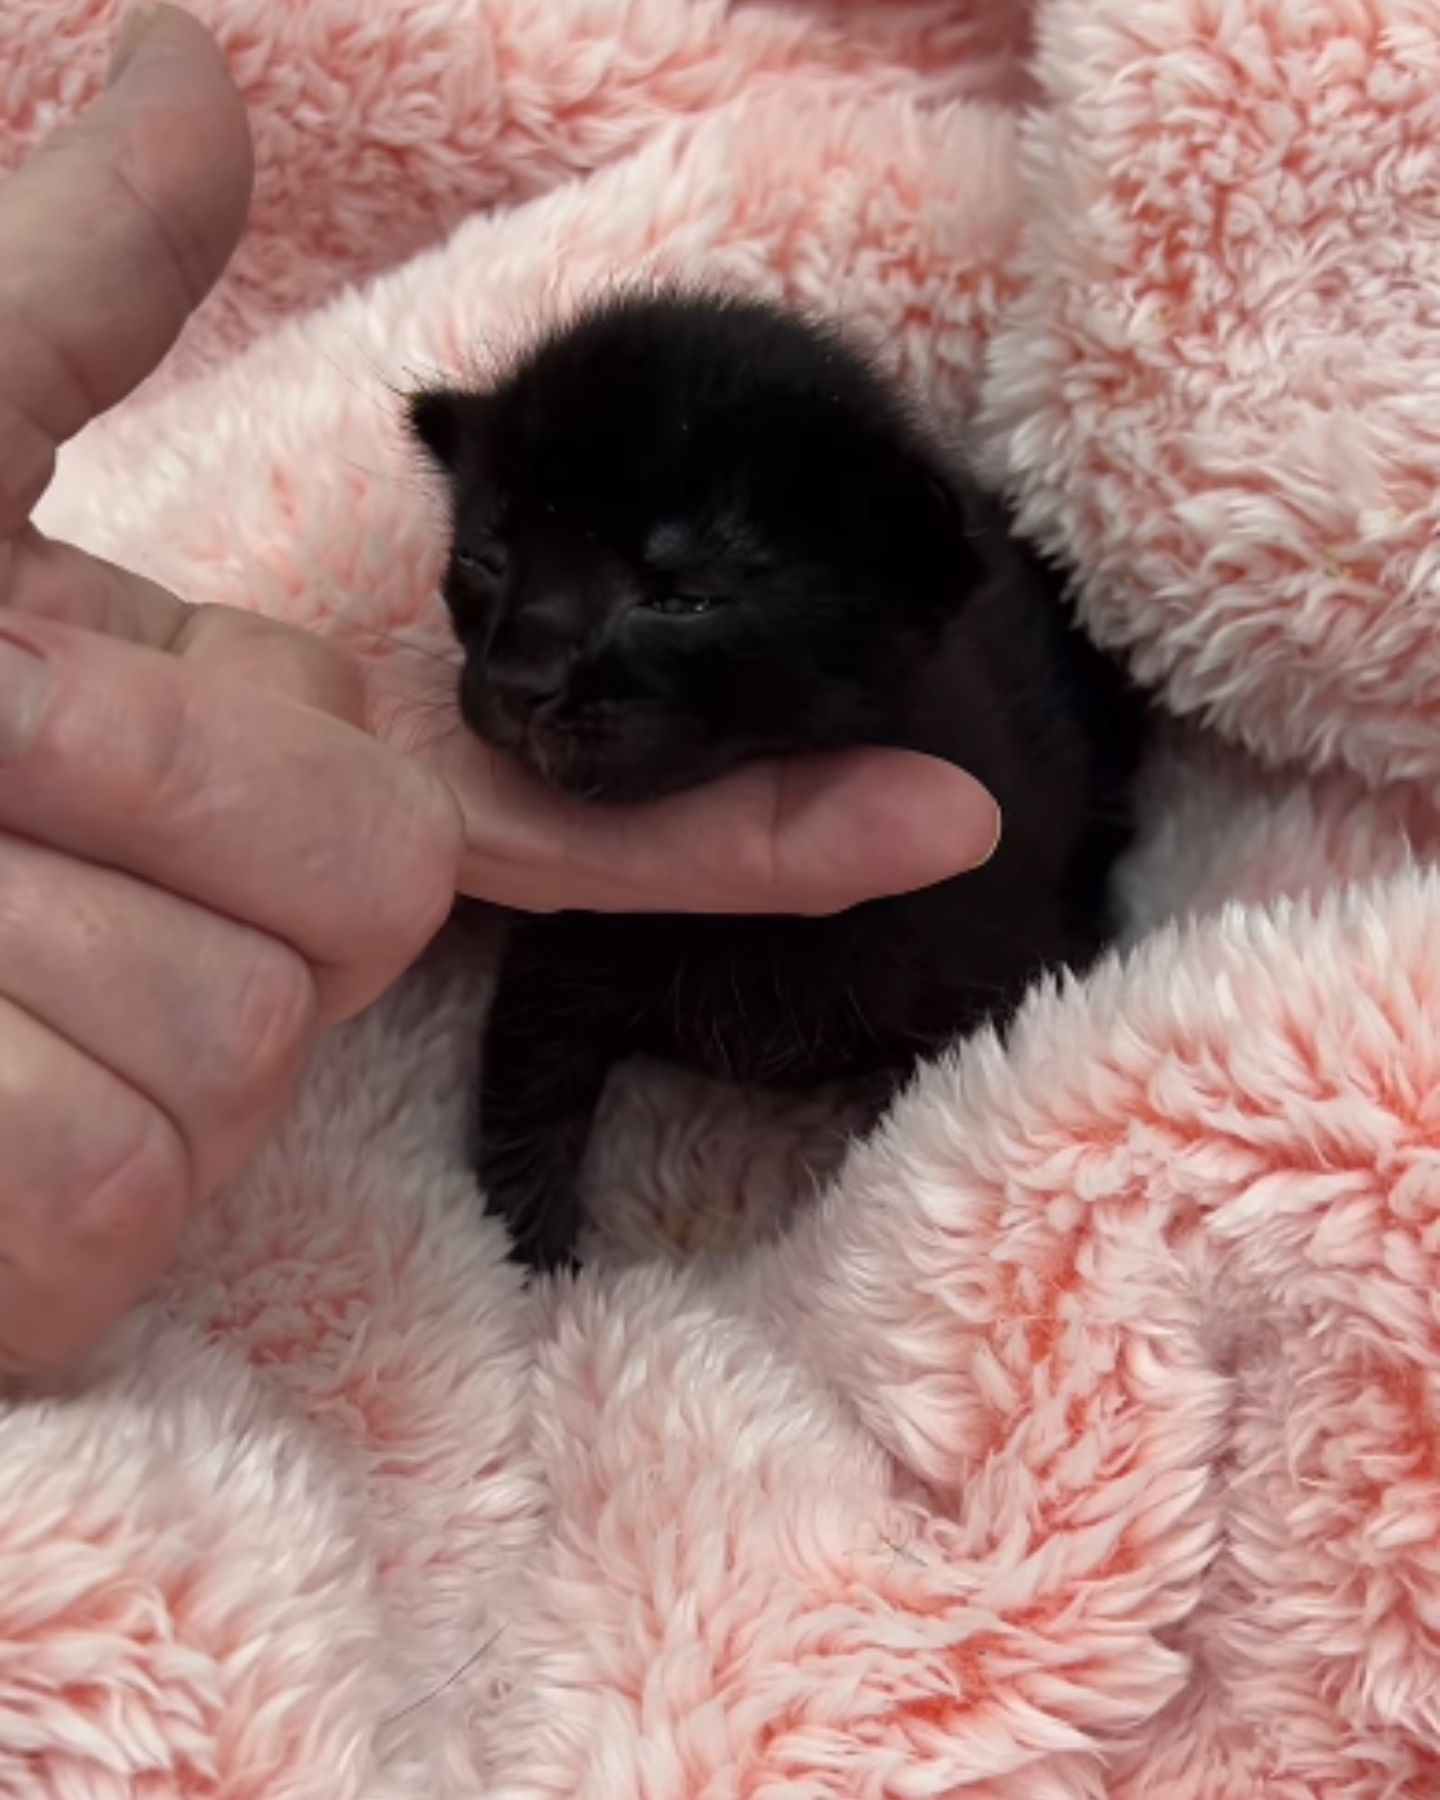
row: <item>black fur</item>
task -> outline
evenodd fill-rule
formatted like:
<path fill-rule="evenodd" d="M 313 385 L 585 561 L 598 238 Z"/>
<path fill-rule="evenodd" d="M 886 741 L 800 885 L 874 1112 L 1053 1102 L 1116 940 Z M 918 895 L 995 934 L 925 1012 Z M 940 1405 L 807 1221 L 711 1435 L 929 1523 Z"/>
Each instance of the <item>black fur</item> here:
<path fill-rule="evenodd" d="M 487 1032 L 480 1176 L 526 1262 L 549 1267 L 572 1258 L 579 1223 L 576 1182 L 595 1107 L 612 1066 L 631 1052 L 658 1053 L 743 1082 L 787 1083 L 908 1070 L 917 1056 L 1006 1013 L 1041 970 L 1087 963 L 1107 940 L 1106 876 L 1127 838 L 1144 714 L 1139 696 L 1072 625 L 1059 579 L 1013 536 L 1002 510 L 951 473 L 882 381 L 831 333 L 766 305 L 715 297 L 661 296 L 610 301 L 541 344 L 490 393 L 426 392 L 413 402 L 412 427 L 452 480 L 455 537 L 443 592 L 466 653 L 460 703 L 470 726 L 564 789 L 600 801 L 641 798 L 692 785 L 759 756 L 873 743 L 923 750 L 972 770 L 1001 801 L 1006 832 L 989 865 L 931 889 L 820 919 L 563 915 L 515 922 Z"/>

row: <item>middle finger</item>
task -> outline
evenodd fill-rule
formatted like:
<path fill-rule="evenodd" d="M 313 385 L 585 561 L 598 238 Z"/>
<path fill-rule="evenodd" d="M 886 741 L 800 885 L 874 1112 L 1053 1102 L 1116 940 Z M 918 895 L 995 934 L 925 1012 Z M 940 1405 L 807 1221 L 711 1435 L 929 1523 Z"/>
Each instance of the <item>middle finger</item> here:
<path fill-rule="evenodd" d="M 121 1079 L 163 1112 L 189 1150 L 196 1189 L 204 1193 L 233 1166 L 238 1150 L 281 1094 L 310 1035 L 318 999 L 306 962 L 281 942 L 114 870 L 84 864 L 43 846 L 0 834 L 0 993 Z"/>

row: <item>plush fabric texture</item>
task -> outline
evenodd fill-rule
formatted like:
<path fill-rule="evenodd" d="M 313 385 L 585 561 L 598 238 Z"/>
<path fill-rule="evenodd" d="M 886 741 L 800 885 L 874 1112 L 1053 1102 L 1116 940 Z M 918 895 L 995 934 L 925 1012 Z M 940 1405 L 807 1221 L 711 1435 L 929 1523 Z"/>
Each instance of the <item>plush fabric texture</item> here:
<path fill-rule="evenodd" d="M 925 1071 L 876 1136 L 848 1154 L 835 1099 L 743 1097 L 650 1069 L 615 1084 L 590 1172 L 604 1226 L 595 1266 L 573 1287 L 524 1290 L 474 1195 L 465 1150 L 489 947 L 482 929 L 454 933 L 385 1002 L 323 1046 L 296 1107 L 246 1175 L 197 1217 L 174 1278 L 71 1385 L 0 1411 L 0 1795 L 26 1800 L 942 1800 L 1424 1800 L 1440 1791 L 1440 990 L 1435 494 L 1440 490 L 1440 43 L 1432 0 L 1040 0 L 1033 20 L 1012 0 L 208 0 L 254 112 L 261 170 L 253 235 L 167 374 L 68 453 L 43 521 L 178 588 L 305 622 L 376 660 L 391 724 L 416 739 L 447 728 L 452 661 L 435 594 L 441 502 L 400 432 L 396 393 L 419 372 L 478 370 L 596 285 L 678 272 L 790 298 L 848 319 L 944 425 L 978 412 L 985 455 L 1038 533 L 1077 563 L 1087 624 L 1160 686 L 1177 719 L 1126 880 L 1131 942 L 1089 981 L 1037 994 L 1004 1049 L 986 1037 Z M 9 0 L 0 19 L 0 144 L 11 162 L 98 80 L 111 6 Z"/>

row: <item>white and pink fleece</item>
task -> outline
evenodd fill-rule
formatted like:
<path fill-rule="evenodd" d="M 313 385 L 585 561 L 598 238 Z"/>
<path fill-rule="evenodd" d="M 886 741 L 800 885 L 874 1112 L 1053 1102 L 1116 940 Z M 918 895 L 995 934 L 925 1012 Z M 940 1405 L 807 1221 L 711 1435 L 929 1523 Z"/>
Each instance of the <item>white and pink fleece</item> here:
<path fill-rule="evenodd" d="M 616 1086 L 591 1171 L 606 1253 L 574 1288 L 525 1292 L 477 1203 L 464 1154 L 486 946 L 459 935 L 319 1056 L 296 1108 L 251 1170 L 199 1217 L 169 1288 L 116 1336 L 83 1392 L 0 1411 L 0 1797 L 33 1800 L 1431 1800 L 1440 1792 L 1440 874 L 1440 192 L 1440 7 L 1435 0 L 1037 0 L 617 0 L 195 0 L 223 40 L 253 113 L 261 171 L 250 239 L 165 374 L 69 453 L 45 522 L 203 599 L 293 618 L 384 662 L 392 704 L 421 731 L 445 696 L 439 501 L 403 440 L 392 391 L 420 372 L 478 370 L 576 298 L 613 279 L 697 273 L 843 315 L 945 420 L 972 417 L 1026 524 L 1081 570 L 1086 625 L 1160 688 L 1178 724 L 1128 880 L 1134 943 L 1087 982 L 1036 996 L 1005 1051 L 982 1039 L 928 1070 L 876 1138 L 846 1156 L 826 1099 L 751 1104 L 682 1076 L 637 1069 Z M 97 88 L 116 7 L 108 0 L 6 0 L 0 11 L 0 167 Z"/>

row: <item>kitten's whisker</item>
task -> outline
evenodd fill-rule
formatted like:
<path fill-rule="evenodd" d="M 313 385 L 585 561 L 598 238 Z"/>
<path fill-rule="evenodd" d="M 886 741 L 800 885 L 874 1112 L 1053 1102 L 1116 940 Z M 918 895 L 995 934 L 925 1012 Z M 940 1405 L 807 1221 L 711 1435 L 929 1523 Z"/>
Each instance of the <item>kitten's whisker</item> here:
<path fill-rule="evenodd" d="M 420 659 L 434 665 L 448 674 L 458 677 L 463 667 L 463 658 L 458 652 L 453 654 L 396 636 L 385 641 L 385 647 L 394 650 L 397 654 Z"/>
<path fill-rule="evenodd" d="M 424 642 L 418 634 L 423 629 L 412 625 L 403 625 L 397 628 L 378 625 L 359 614 L 346 615 L 343 611 L 335 616 L 343 626 L 347 636 L 356 640 L 366 640 L 380 650 L 392 650 L 444 662 L 452 661 L 457 673 L 461 665 L 462 655 L 458 644 L 446 651 L 433 648 Z M 438 629 L 433 635 L 440 637 Z"/>
<path fill-rule="evenodd" d="M 396 416 L 394 407 L 355 377 L 353 373 L 323 348 L 319 353 L 321 358 L 341 379 L 354 392 L 388 419 Z M 381 387 L 389 387 L 373 368 L 369 371 Z"/>
<path fill-rule="evenodd" d="M 361 463 L 338 452 L 332 452 L 332 457 L 335 462 L 371 480 L 378 481 L 387 486 L 405 490 L 437 502 L 436 512 L 438 521 L 444 521 L 443 502 L 434 485 L 418 474 L 408 477 L 397 471 L 383 471 Z"/>
<path fill-rule="evenodd" d="M 456 376 L 453 370 L 437 364 L 422 366 L 407 359 L 401 370 L 406 384 L 404 388 L 398 387 L 394 390 L 398 398 L 408 401 L 413 394 L 456 385 Z M 480 385 L 466 380 L 465 385 Z"/>
<path fill-rule="evenodd" d="M 365 364 L 369 373 L 377 385 L 385 390 L 394 400 L 403 402 L 409 398 L 406 390 L 399 386 L 387 372 L 383 364 L 378 361 L 359 335 L 352 330 L 343 333 Z"/>

